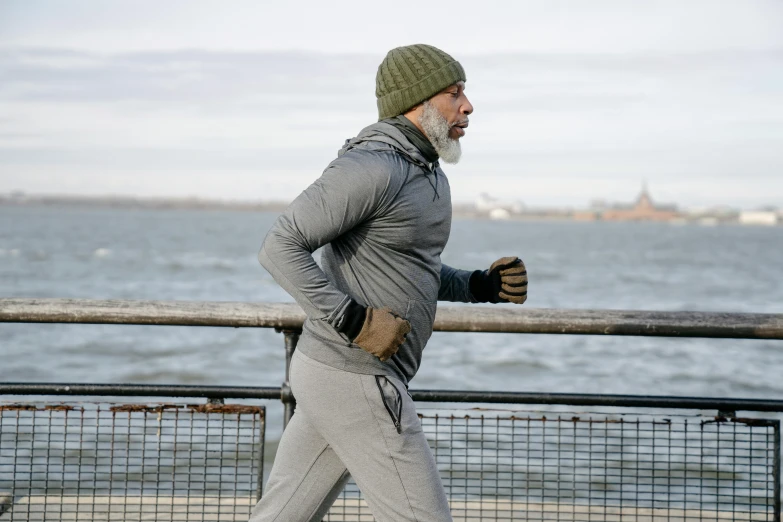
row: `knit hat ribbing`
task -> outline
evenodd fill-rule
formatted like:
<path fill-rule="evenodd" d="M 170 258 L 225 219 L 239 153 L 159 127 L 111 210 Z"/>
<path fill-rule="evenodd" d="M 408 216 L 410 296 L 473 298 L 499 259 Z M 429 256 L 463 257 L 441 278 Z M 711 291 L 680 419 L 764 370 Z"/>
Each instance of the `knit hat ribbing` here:
<path fill-rule="evenodd" d="M 379 116 L 379 121 L 399 115 L 436 94 L 447 87 L 459 81 L 466 81 L 466 75 L 460 63 L 441 50 L 425 44 L 415 44 L 408 46 L 400 47 L 390 50 L 378 68 L 376 79 L 376 93 Z"/>

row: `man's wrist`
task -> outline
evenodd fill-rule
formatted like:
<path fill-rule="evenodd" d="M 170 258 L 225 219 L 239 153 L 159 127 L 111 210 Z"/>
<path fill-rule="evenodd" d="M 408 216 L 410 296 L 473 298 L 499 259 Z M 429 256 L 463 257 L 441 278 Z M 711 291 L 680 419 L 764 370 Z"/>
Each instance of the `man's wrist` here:
<path fill-rule="evenodd" d="M 366 307 L 351 299 L 344 312 L 344 319 L 341 325 L 336 329 L 341 333 L 347 336 L 349 340 L 353 341 L 359 334 L 364 324 L 367 311 Z"/>
<path fill-rule="evenodd" d="M 491 293 L 492 291 L 490 278 L 486 270 L 476 270 L 471 275 L 469 279 L 469 289 L 474 299 L 478 302 L 491 302 Z"/>

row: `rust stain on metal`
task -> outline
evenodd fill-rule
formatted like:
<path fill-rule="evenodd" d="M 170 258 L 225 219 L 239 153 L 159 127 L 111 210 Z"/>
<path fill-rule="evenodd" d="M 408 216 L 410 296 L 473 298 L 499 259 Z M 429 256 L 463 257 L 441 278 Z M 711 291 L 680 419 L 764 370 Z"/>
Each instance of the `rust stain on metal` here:
<path fill-rule="evenodd" d="M 42 409 L 49 411 L 84 411 L 83 408 L 77 407 L 70 405 L 61 404 L 57 405 L 47 405 Z"/>
<path fill-rule="evenodd" d="M 768 427 L 772 425 L 770 420 L 766 419 L 746 418 L 734 418 L 734 422 L 742 423 L 750 427 Z"/>
<path fill-rule="evenodd" d="M 240 414 L 263 414 L 263 408 L 259 406 L 228 404 L 191 404 L 186 407 L 194 412 L 199 413 Z"/>
<path fill-rule="evenodd" d="M 0 405 L 0 411 L 84 411 L 83 408 L 76 407 L 71 405 L 61 404 L 39 406 L 35 404 L 11 404 L 7 405 Z"/>
<path fill-rule="evenodd" d="M 15 404 L 11 404 L 9 405 L 0 405 L 0 411 L 36 411 L 39 409 L 35 405 Z"/>
<path fill-rule="evenodd" d="M 190 404 L 186 405 L 170 404 L 158 404 L 154 405 L 140 404 L 123 404 L 110 407 L 110 411 L 117 413 L 123 412 L 134 413 L 148 413 L 161 414 L 165 411 L 170 410 L 182 410 L 186 409 L 193 413 L 235 414 L 246 414 L 263 415 L 263 407 L 247 405 L 219 404 Z"/>
<path fill-rule="evenodd" d="M 177 409 L 181 406 L 174 404 L 160 404 L 156 405 L 136 404 L 122 404 L 109 407 L 109 410 L 116 413 L 121 412 L 125 412 L 132 413 L 136 412 L 145 413 L 158 413 L 168 409 Z"/>

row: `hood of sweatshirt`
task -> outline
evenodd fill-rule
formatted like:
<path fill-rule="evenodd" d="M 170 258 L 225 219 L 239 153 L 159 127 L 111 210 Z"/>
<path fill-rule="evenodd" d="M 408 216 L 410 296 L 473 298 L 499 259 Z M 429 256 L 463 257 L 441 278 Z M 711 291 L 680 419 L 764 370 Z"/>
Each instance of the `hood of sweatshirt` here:
<path fill-rule="evenodd" d="M 417 147 L 413 145 L 401 131 L 392 125 L 384 122 L 377 122 L 365 128 L 354 138 L 348 139 L 338 153 L 339 156 L 363 143 L 367 144 L 371 150 L 392 149 L 407 157 L 411 162 L 431 171 L 438 165 L 437 161 L 431 163 L 427 161 Z"/>
<path fill-rule="evenodd" d="M 398 153 L 415 165 L 421 167 L 434 191 L 433 200 L 440 197 L 438 193 L 438 161 L 428 162 L 418 148 L 410 142 L 402 132 L 394 126 L 384 122 L 377 122 L 366 127 L 354 138 L 348 139 L 338 153 L 338 157 L 355 148 L 360 148 L 371 151 L 390 150 Z"/>

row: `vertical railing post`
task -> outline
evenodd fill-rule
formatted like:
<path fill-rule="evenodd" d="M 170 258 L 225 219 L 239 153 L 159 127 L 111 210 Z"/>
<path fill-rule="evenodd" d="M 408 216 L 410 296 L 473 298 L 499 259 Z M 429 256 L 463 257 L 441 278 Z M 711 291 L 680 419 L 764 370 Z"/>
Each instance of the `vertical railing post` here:
<path fill-rule="evenodd" d="M 264 408 L 263 415 L 260 420 L 259 446 L 258 455 L 258 470 L 256 494 L 255 502 L 260 501 L 263 493 L 264 465 L 264 450 L 266 446 L 265 436 L 266 422 L 266 408 Z"/>
<path fill-rule="evenodd" d="M 773 522 L 781 522 L 781 468 L 781 425 L 780 421 L 776 421 L 774 425 L 774 449 L 773 464 L 774 484 L 775 490 L 773 494 L 773 508 L 774 512 L 773 517 Z"/>
<path fill-rule="evenodd" d="M 283 330 L 282 333 L 284 334 L 286 355 L 285 379 L 281 388 L 281 400 L 284 406 L 284 410 L 283 429 L 285 429 L 294 413 L 296 402 L 290 387 L 290 367 L 292 358 L 298 342 L 301 331 L 297 330 Z"/>

